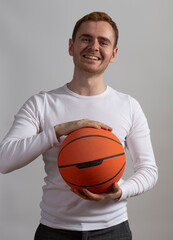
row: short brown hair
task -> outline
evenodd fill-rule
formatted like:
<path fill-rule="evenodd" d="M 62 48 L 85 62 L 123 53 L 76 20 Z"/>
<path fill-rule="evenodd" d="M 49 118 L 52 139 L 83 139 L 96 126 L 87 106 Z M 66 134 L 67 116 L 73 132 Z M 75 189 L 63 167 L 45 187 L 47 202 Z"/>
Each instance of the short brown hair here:
<path fill-rule="evenodd" d="M 114 31 L 115 35 L 115 39 L 114 48 L 116 47 L 118 40 L 119 33 L 118 30 L 116 23 L 112 20 L 110 16 L 104 12 L 94 12 L 90 13 L 86 15 L 77 21 L 73 30 L 72 37 L 73 41 L 75 41 L 76 35 L 82 23 L 88 21 L 104 21 L 109 23 L 112 27 Z"/>

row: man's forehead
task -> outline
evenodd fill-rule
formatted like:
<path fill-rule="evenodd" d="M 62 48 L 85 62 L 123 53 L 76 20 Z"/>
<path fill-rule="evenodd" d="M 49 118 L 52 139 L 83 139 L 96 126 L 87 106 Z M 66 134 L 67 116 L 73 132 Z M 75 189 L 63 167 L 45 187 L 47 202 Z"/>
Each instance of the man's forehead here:
<path fill-rule="evenodd" d="M 109 38 L 107 39 L 113 38 L 114 40 L 114 31 L 112 27 L 108 22 L 102 21 L 87 21 L 82 23 L 77 33 L 77 36 L 80 37 L 82 35 L 89 35 L 94 37 L 98 37 Z"/>

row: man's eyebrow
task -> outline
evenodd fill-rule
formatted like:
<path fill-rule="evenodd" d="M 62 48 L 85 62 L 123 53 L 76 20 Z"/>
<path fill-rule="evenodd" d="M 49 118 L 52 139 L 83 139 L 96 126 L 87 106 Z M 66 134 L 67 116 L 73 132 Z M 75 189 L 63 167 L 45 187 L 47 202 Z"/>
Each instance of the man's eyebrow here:
<path fill-rule="evenodd" d="M 80 38 L 85 37 L 93 38 L 92 35 L 88 34 L 82 34 L 78 37 Z"/>
<path fill-rule="evenodd" d="M 111 43 L 110 39 L 109 39 L 105 37 L 101 36 L 97 38 L 101 39 L 102 39 L 102 40 L 111 44 Z"/>

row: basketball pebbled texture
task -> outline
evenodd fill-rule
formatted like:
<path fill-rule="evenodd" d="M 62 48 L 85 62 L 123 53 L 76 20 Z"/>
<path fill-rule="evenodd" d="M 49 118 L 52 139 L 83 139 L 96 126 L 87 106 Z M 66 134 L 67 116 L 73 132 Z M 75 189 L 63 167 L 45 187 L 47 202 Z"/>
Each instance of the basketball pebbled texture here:
<path fill-rule="evenodd" d="M 119 139 L 111 132 L 103 129 L 87 128 L 82 128 L 69 134 L 62 143 L 58 152 L 58 165 L 60 173 L 64 180 L 71 188 L 75 188 L 79 190 L 85 188 L 95 193 L 101 193 L 109 190 L 114 182 L 118 182 L 123 174 L 125 167 L 126 159 L 124 149 Z"/>

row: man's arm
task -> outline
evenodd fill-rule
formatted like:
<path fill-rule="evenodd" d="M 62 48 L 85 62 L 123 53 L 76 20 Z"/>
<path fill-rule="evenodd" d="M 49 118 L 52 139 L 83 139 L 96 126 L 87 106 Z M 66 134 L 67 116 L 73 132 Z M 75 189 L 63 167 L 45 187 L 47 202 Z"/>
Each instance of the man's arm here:
<path fill-rule="evenodd" d="M 35 159 L 40 155 L 58 144 L 58 139 L 63 135 L 67 135 L 71 132 L 77 129 L 84 127 L 105 128 L 103 129 L 112 130 L 109 126 L 99 122 L 86 119 L 61 124 L 45 129 L 39 130 L 41 129 L 40 124 L 41 126 L 42 117 L 41 115 L 42 109 L 38 110 L 39 106 L 37 105 L 34 97 L 31 97 L 23 106 L 19 111 L 16 116 L 12 126 L 7 135 L 4 139 L 0 144 L 0 173 L 8 173 L 17 169 L 24 167 Z"/>
<path fill-rule="evenodd" d="M 85 189 L 81 192 L 73 189 L 72 191 L 81 197 L 88 200 L 100 201 L 106 199 L 118 199 L 123 200 L 143 193 L 150 189 L 156 184 L 158 176 L 158 169 L 156 165 L 150 137 L 150 131 L 148 125 L 147 120 L 138 102 L 134 99 L 130 97 L 131 109 L 131 123 L 132 121 L 131 127 L 129 133 L 126 138 L 126 146 L 130 154 L 133 163 L 133 167 L 134 173 L 130 178 L 125 181 L 119 186 L 117 183 L 113 185 L 112 189 L 106 193 L 100 194 L 96 194 L 92 193 Z"/>
<path fill-rule="evenodd" d="M 102 128 L 106 130 L 112 131 L 112 128 L 109 126 L 105 124 L 98 121 L 95 121 L 87 119 L 80 119 L 82 120 L 73 121 L 65 123 L 64 123 L 57 125 L 54 127 L 57 138 L 58 140 L 61 136 L 66 135 L 67 135 L 73 131 L 74 131 L 81 128 L 87 127 L 91 127 L 99 129 Z"/>

